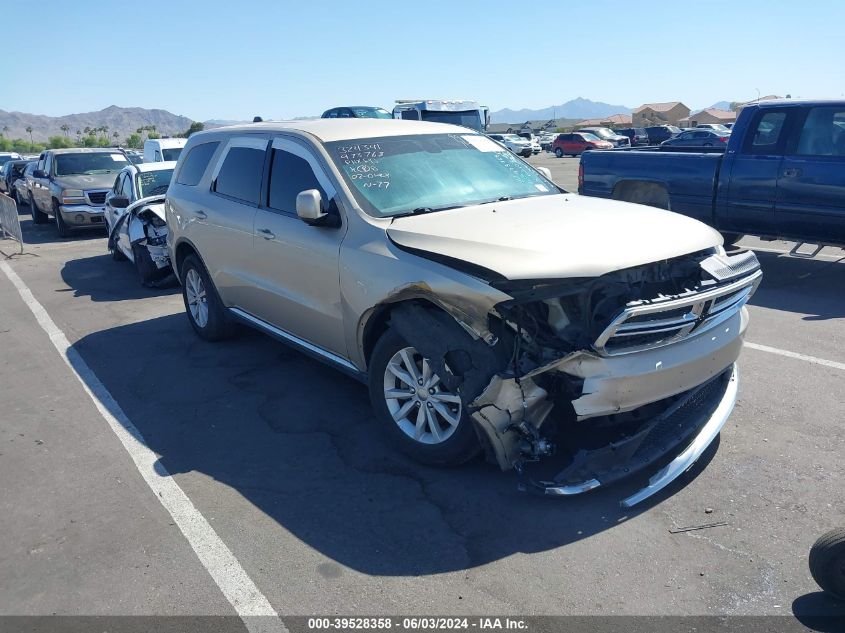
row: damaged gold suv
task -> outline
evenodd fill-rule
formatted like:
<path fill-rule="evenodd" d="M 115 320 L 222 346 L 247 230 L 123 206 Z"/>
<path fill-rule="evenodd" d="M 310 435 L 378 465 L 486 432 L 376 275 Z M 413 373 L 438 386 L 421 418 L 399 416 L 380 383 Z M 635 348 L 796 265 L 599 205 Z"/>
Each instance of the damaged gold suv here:
<path fill-rule="evenodd" d="M 646 487 L 622 502 L 630 506 L 662 488 L 690 466 L 718 434 L 733 407 L 737 391 L 736 362 L 747 323 L 746 303 L 762 277 L 753 252 L 725 253 L 718 233 L 697 221 L 664 210 L 565 193 L 550 180 L 548 170 L 535 169 L 487 137 L 464 128 L 426 122 L 328 119 L 312 121 L 270 122 L 218 129 L 193 135 L 180 157 L 166 200 L 168 242 L 191 326 L 203 339 L 216 340 L 229 334 L 236 320 L 254 327 L 367 382 L 377 418 L 399 448 L 422 463 L 457 464 L 482 451 L 494 464 L 523 474 L 525 488 L 549 495 L 575 495 L 638 472 L 653 475 Z M 525 466 L 555 454 L 562 470 L 555 476 L 535 482 Z"/>

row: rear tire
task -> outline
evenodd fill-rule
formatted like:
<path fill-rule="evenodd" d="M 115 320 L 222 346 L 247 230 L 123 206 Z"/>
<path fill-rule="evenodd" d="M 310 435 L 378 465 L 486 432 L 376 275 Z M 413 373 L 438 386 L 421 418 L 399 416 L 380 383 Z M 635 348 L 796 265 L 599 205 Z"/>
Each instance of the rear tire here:
<path fill-rule="evenodd" d="M 563 150 L 560 148 L 555 148 L 554 152 L 557 158 L 562 158 L 564 155 Z"/>
<path fill-rule="evenodd" d="M 192 254 L 185 258 L 180 268 L 183 299 L 188 319 L 196 334 L 205 340 L 210 341 L 221 340 L 231 335 L 234 329 L 234 325 L 214 286 L 207 271 L 197 256 Z"/>
<path fill-rule="evenodd" d="M 48 220 L 48 216 L 40 210 L 35 202 L 33 197 L 31 193 L 29 195 L 29 203 L 31 211 L 32 219 L 34 224 L 45 224 Z"/>
<path fill-rule="evenodd" d="M 838 528 L 828 532 L 819 538 L 812 547 L 809 554 L 809 566 L 811 574 L 814 579 L 823 590 L 840 599 L 845 601 L 845 528 Z"/>
<path fill-rule="evenodd" d="M 723 238 L 725 246 L 731 246 L 736 244 L 743 236 L 743 234 L 723 232 L 720 232 Z"/>
<path fill-rule="evenodd" d="M 410 360 L 418 370 L 417 378 L 421 379 L 425 372 L 421 355 L 392 329 L 388 328 L 374 347 L 369 366 L 369 388 L 372 405 L 377 418 L 385 429 L 392 444 L 399 450 L 415 461 L 431 465 L 456 465 L 465 462 L 479 452 L 480 446 L 470 419 L 463 404 L 445 401 L 441 398 L 455 399 L 456 395 L 438 385 L 426 389 L 427 383 L 408 385 L 388 369 L 389 364 L 401 372 Z M 392 392 L 407 392 L 407 396 L 387 399 L 388 390 Z M 441 413 L 443 411 L 459 421 L 455 424 L 450 423 Z M 446 439 L 439 440 L 434 434 L 434 430 Z M 429 370 L 429 381 L 436 376 Z M 422 439 L 414 439 L 413 434 L 419 434 Z M 415 432 L 422 425 L 421 433 Z"/>

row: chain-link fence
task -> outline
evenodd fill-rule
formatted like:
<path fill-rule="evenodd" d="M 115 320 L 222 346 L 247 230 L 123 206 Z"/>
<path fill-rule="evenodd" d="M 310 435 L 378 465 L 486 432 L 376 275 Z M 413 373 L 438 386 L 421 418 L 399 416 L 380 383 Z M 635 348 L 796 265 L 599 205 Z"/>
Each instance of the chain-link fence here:
<path fill-rule="evenodd" d="M 5 239 L 12 239 L 18 242 L 20 246 L 20 252 L 23 253 L 23 244 L 22 233 L 16 204 L 13 199 L 3 194 L 0 194 L 0 238 Z"/>

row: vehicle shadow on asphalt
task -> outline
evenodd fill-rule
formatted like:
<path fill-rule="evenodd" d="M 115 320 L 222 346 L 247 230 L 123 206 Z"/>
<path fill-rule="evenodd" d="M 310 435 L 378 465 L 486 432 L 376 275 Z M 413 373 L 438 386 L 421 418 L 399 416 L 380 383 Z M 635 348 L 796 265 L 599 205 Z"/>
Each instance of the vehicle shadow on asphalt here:
<path fill-rule="evenodd" d="M 628 482 L 579 497 L 547 499 L 516 491 L 516 474 L 503 472 L 479 458 L 458 468 L 434 469 L 407 460 L 389 445 L 372 415 L 366 388 L 356 381 L 259 333 L 244 329 L 235 338 L 213 345 L 195 337 L 183 313 L 94 332 L 73 345 L 172 474 L 200 472 L 231 488 L 301 541 L 342 565 L 372 575 L 402 576 L 435 574 L 475 567 L 519 553 L 548 551 L 607 530 L 634 517 L 691 482 L 715 455 L 716 442 L 687 475 L 661 494 L 631 510 L 622 510 L 618 501 L 636 490 L 644 481 Z M 234 508 L 208 507 L 206 500 L 199 508 L 219 519 Z M 318 572 L 328 576 L 341 572 L 335 564 L 324 564 Z"/>
<path fill-rule="evenodd" d="M 755 251 L 763 270 L 763 281 L 751 300 L 750 304 L 775 310 L 801 313 L 807 315 L 802 318 L 808 321 L 825 320 L 845 317 L 845 304 L 841 301 L 845 293 L 845 260 L 804 259 L 784 256 L 766 252 Z"/>
<path fill-rule="evenodd" d="M 170 287 L 153 289 L 142 286 L 138 278 L 134 265 L 128 261 L 114 261 L 108 252 L 101 255 L 67 260 L 60 273 L 63 280 L 74 293 L 74 297 L 88 297 L 94 302 L 128 300 L 181 293 L 180 287 L 175 283 Z"/>
<path fill-rule="evenodd" d="M 839 601 L 824 592 L 819 591 L 803 595 L 792 602 L 792 612 L 798 621 L 809 629 L 823 633 L 841 633 L 845 628 L 845 601 Z"/>

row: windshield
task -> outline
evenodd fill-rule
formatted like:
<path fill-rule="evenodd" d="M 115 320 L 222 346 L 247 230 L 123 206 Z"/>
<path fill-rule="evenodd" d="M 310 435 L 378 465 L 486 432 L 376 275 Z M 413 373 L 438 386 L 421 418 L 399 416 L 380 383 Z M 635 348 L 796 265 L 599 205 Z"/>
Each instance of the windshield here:
<path fill-rule="evenodd" d="M 55 176 L 104 174 L 117 172 L 130 163 L 122 153 L 103 153 L 59 154 L 55 156 Z"/>
<path fill-rule="evenodd" d="M 584 140 L 591 142 L 600 142 L 601 140 L 600 138 L 595 135 L 591 133 L 581 133 L 581 137 L 582 136 Z"/>
<path fill-rule="evenodd" d="M 382 108 L 351 108 L 356 118 L 392 119 L 393 115 Z"/>
<path fill-rule="evenodd" d="M 523 140 L 522 138 L 515 134 L 507 134 L 503 136 L 504 139 L 513 142 L 518 142 Z"/>
<path fill-rule="evenodd" d="M 357 201 L 367 213 L 379 217 L 434 211 L 506 199 L 557 194 L 560 190 L 525 162 L 487 137 L 476 134 L 430 134 L 424 135 L 376 138 L 327 143 L 326 148 L 345 179 Z"/>
<path fill-rule="evenodd" d="M 164 148 L 161 150 L 163 161 L 174 161 L 178 160 L 183 148 Z"/>
<path fill-rule="evenodd" d="M 421 113 L 422 120 L 457 125 L 467 127 L 478 131 L 482 131 L 481 124 L 481 118 L 478 110 L 460 111 L 441 111 L 423 110 Z"/>
<path fill-rule="evenodd" d="M 136 186 L 139 199 L 151 196 L 162 195 L 166 193 L 170 183 L 173 172 L 172 168 L 170 169 L 158 170 L 147 172 L 141 172 L 136 175 Z"/>

